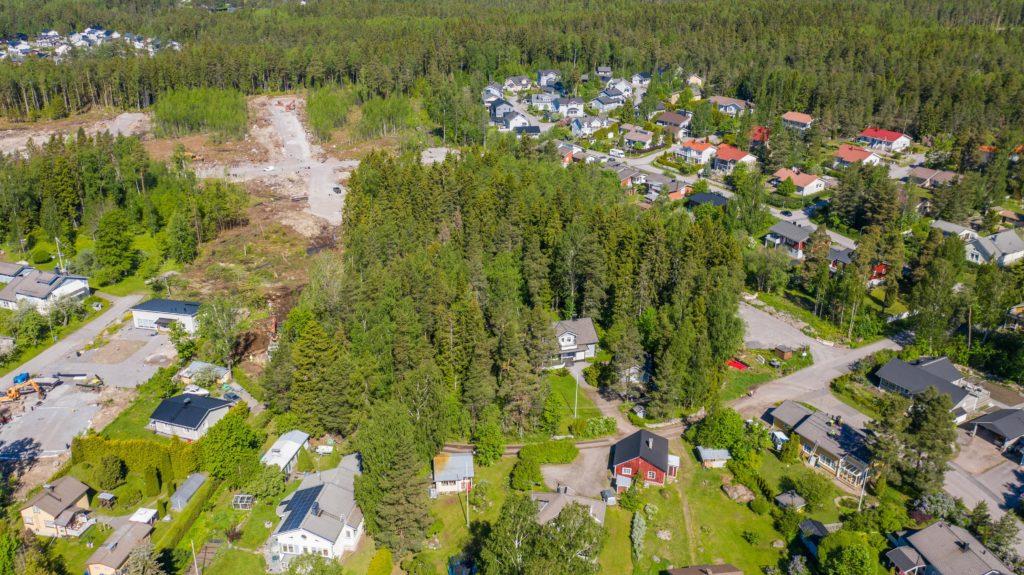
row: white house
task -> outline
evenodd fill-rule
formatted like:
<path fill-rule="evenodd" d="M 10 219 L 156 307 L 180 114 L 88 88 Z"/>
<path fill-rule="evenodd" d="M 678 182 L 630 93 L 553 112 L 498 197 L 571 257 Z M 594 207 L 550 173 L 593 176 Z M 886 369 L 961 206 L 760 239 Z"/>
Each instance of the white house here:
<path fill-rule="evenodd" d="M 707 99 L 715 108 L 719 112 L 730 117 L 734 117 L 754 111 L 754 106 L 752 102 L 740 99 L 721 96 L 713 96 Z"/>
<path fill-rule="evenodd" d="M 434 457 L 432 464 L 433 472 L 432 483 L 433 489 L 437 494 L 467 492 L 472 488 L 474 475 L 474 462 L 472 453 L 442 453 Z"/>
<path fill-rule="evenodd" d="M 554 85 L 561 81 L 561 76 L 559 71 L 547 69 L 549 70 L 539 70 L 538 75 L 537 84 L 541 87 L 549 87 Z"/>
<path fill-rule="evenodd" d="M 571 125 L 571 130 L 574 137 L 587 137 L 591 136 L 597 131 L 607 126 L 607 120 L 594 116 L 585 116 L 574 119 Z"/>
<path fill-rule="evenodd" d="M 493 82 L 488 84 L 482 91 L 482 95 L 481 95 L 483 103 L 488 106 L 494 101 L 502 98 L 503 96 L 502 86 Z"/>
<path fill-rule="evenodd" d="M 988 236 L 975 238 L 966 244 L 966 256 L 969 261 L 979 264 L 988 263 L 994 263 L 1001 267 L 1008 266 L 1017 262 L 1024 258 L 1024 242 L 1015 230 L 1010 229 Z"/>
<path fill-rule="evenodd" d="M 576 118 L 585 116 L 584 103 L 582 98 L 571 97 L 573 98 L 560 98 L 555 101 L 555 111 L 567 118 Z"/>
<path fill-rule="evenodd" d="M 632 84 L 638 86 L 642 87 L 646 87 L 650 85 L 651 79 L 651 74 L 644 72 L 639 73 L 635 73 L 631 78 Z"/>
<path fill-rule="evenodd" d="M 0 282 L 6 283 L 0 291 L 0 308 L 15 310 L 22 306 L 32 307 L 42 314 L 46 314 L 57 301 L 63 298 L 83 299 L 91 293 L 87 277 L 82 276 L 51 272 L 44 272 L 19 264 L 4 263 L 0 271 Z"/>
<path fill-rule="evenodd" d="M 185 332 L 191 334 L 195 333 L 198 327 L 197 318 L 200 304 L 196 302 L 161 299 L 152 299 L 131 308 L 134 326 L 139 329 L 163 330 L 169 329 L 172 324 L 176 322 L 181 325 Z"/>
<path fill-rule="evenodd" d="M 531 80 L 526 76 L 513 76 L 506 79 L 503 85 L 504 90 L 515 93 L 527 90 L 532 86 Z"/>
<path fill-rule="evenodd" d="M 805 113 L 793 111 L 789 111 L 782 115 L 782 122 L 785 127 L 803 131 L 808 130 L 814 121 L 814 118 L 810 115 Z"/>
<path fill-rule="evenodd" d="M 194 383 L 206 382 L 219 385 L 230 382 L 232 375 L 228 368 L 210 363 L 197 360 L 194 360 L 176 374 L 175 379 L 187 385 L 191 385 Z"/>
<path fill-rule="evenodd" d="M 616 78 L 608 81 L 606 85 L 606 90 L 610 89 L 614 89 L 621 93 L 625 97 L 631 96 L 633 92 L 633 87 L 632 83 L 624 79 Z"/>
<path fill-rule="evenodd" d="M 943 220 L 935 220 L 931 222 L 930 227 L 940 230 L 944 236 L 956 236 L 961 240 L 967 242 L 977 239 L 978 235 L 974 230 L 955 223 Z"/>
<path fill-rule="evenodd" d="M 814 174 L 809 174 L 786 168 L 781 168 L 773 174 L 773 179 L 777 186 L 787 180 L 791 181 L 795 186 L 797 191 L 797 195 L 804 196 L 814 195 L 825 190 L 825 184 L 823 180 Z"/>
<path fill-rule="evenodd" d="M 592 108 L 600 112 L 606 113 L 623 106 L 623 102 L 622 99 L 610 97 L 606 95 L 600 95 L 589 102 Z"/>
<path fill-rule="evenodd" d="M 870 148 L 882 150 L 888 152 L 899 152 L 909 147 L 912 142 L 909 136 L 900 132 L 885 130 L 875 127 L 869 127 L 861 132 L 858 136 L 857 141 L 862 144 Z"/>
<path fill-rule="evenodd" d="M 299 452 L 304 448 L 308 448 L 309 435 L 299 430 L 291 430 L 280 436 L 266 453 L 261 457 L 261 463 L 268 466 L 278 466 L 285 474 L 290 474 L 294 469 Z"/>
<path fill-rule="evenodd" d="M 304 554 L 311 554 L 334 560 L 356 549 L 364 530 L 364 521 L 362 512 L 355 500 L 354 491 L 355 477 L 361 474 L 361 460 L 359 454 L 351 454 L 343 458 L 339 466 L 333 469 L 305 476 L 298 490 L 281 502 L 276 513 L 283 519 L 271 535 L 266 545 L 268 570 L 272 572 L 283 572 L 293 559 Z"/>
<path fill-rule="evenodd" d="M 713 145 L 706 141 L 690 140 L 680 145 L 674 152 L 688 163 L 702 165 L 707 164 L 715 155 L 716 149 Z"/>
<path fill-rule="evenodd" d="M 743 150 L 727 144 L 723 144 L 717 147 L 712 164 L 712 169 L 726 174 L 731 173 L 736 166 L 740 164 L 746 164 L 752 166 L 756 164 L 756 157 Z"/>
<path fill-rule="evenodd" d="M 499 131 L 516 131 L 517 129 L 529 126 L 529 121 L 523 114 L 516 112 L 512 112 L 506 114 L 500 118 L 499 127 Z"/>
<path fill-rule="evenodd" d="M 833 166 L 836 168 L 845 168 L 857 164 L 874 165 L 878 165 L 881 161 L 880 157 L 872 152 L 863 148 L 846 144 L 842 144 L 834 154 L 834 162 Z"/>
<path fill-rule="evenodd" d="M 151 415 L 147 428 L 159 434 L 167 436 L 175 436 L 190 441 L 199 440 L 214 425 L 226 415 L 233 404 L 229 401 L 211 397 L 191 394 L 187 393 L 165 399 L 161 402 Z"/>
<path fill-rule="evenodd" d="M 540 92 L 531 96 L 530 101 L 530 105 L 538 110 L 551 111 L 555 110 L 555 103 L 558 99 L 558 95 L 552 92 Z"/>
<path fill-rule="evenodd" d="M 582 361 L 595 357 L 598 342 L 598 338 L 594 324 L 590 318 L 581 318 L 573 320 L 557 321 L 554 327 L 558 350 L 552 359 L 554 368 L 563 367 L 577 361 Z"/>

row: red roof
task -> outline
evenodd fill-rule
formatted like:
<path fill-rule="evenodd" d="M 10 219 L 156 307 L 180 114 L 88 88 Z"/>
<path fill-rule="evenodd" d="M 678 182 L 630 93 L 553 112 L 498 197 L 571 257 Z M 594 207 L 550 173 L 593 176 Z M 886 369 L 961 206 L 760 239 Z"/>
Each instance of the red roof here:
<path fill-rule="evenodd" d="M 872 152 L 859 147 L 846 144 L 842 144 L 833 156 L 847 163 L 857 163 L 863 161 L 872 155 Z"/>
<path fill-rule="evenodd" d="M 863 137 L 888 142 L 893 142 L 900 138 L 905 136 L 905 134 L 898 132 L 887 130 L 883 130 L 876 127 L 869 127 L 861 132 L 859 136 Z"/>
<path fill-rule="evenodd" d="M 669 200 L 674 201 L 682 199 L 693 190 L 690 186 L 685 186 L 683 189 L 668 193 Z"/>
<path fill-rule="evenodd" d="M 688 148 L 694 150 L 698 152 L 702 152 L 713 146 L 710 143 L 705 141 L 704 142 L 696 140 L 690 140 L 690 141 L 683 143 L 681 147 Z"/>
<path fill-rule="evenodd" d="M 798 188 L 806 188 L 819 178 L 815 175 L 801 172 L 796 172 L 787 168 L 781 168 L 772 175 L 781 182 L 787 179 L 791 180 Z"/>
<path fill-rule="evenodd" d="M 751 140 L 758 142 L 767 142 L 769 137 L 770 131 L 767 126 L 754 126 L 751 133 Z"/>
<path fill-rule="evenodd" d="M 727 144 L 723 144 L 717 148 L 716 156 L 719 160 L 735 162 L 740 161 L 750 155 L 747 152 Z"/>
<path fill-rule="evenodd" d="M 994 146 L 990 145 L 979 145 L 978 150 L 985 153 L 995 153 L 998 149 Z"/>
<path fill-rule="evenodd" d="M 793 111 L 789 111 L 782 115 L 783 120 L 796 123 L 809 124 L 813 122 L 813 117 L 808 114 Z"/>

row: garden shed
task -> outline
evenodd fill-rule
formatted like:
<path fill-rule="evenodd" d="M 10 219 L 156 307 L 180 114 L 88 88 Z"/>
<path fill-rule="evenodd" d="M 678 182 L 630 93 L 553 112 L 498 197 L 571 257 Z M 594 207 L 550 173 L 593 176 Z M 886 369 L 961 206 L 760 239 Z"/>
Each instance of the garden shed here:
<path fill-rule="evenodd" d="M 174 511 L 182 511 L 196 493 L 208 479 L 207 473 L 196 473 L 189 475 L 181 485 L 170 498 L 170 508 Z"/>

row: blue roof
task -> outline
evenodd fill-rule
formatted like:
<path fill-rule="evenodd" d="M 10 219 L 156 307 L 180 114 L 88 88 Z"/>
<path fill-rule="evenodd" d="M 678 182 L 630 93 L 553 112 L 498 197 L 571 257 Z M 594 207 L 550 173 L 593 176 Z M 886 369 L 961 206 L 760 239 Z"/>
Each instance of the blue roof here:
<path fill-rule="evenodd" d="M 178 315 L 196 316 L 201 305 L 197 302 L 173 300 L 157 298 L 139 304 L 131 308 L 132 311 L 145 311 Z"/>

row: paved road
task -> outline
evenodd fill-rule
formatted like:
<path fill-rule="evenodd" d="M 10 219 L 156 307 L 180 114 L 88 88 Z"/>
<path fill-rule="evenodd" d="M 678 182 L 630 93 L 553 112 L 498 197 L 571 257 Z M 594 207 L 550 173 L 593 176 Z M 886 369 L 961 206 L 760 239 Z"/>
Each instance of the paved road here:
<path fill-rule="evenodd" d="M 526 101 L 522 101 L 519 96 L 510 96 L 506 99 L 512 106 L 514 110 L 527 118 L 531 126 L 538 126 L 542 133 L 548 131 L 557 124 L 554 122 L 545 122 L 528 111 L 528 104 Z"/>

